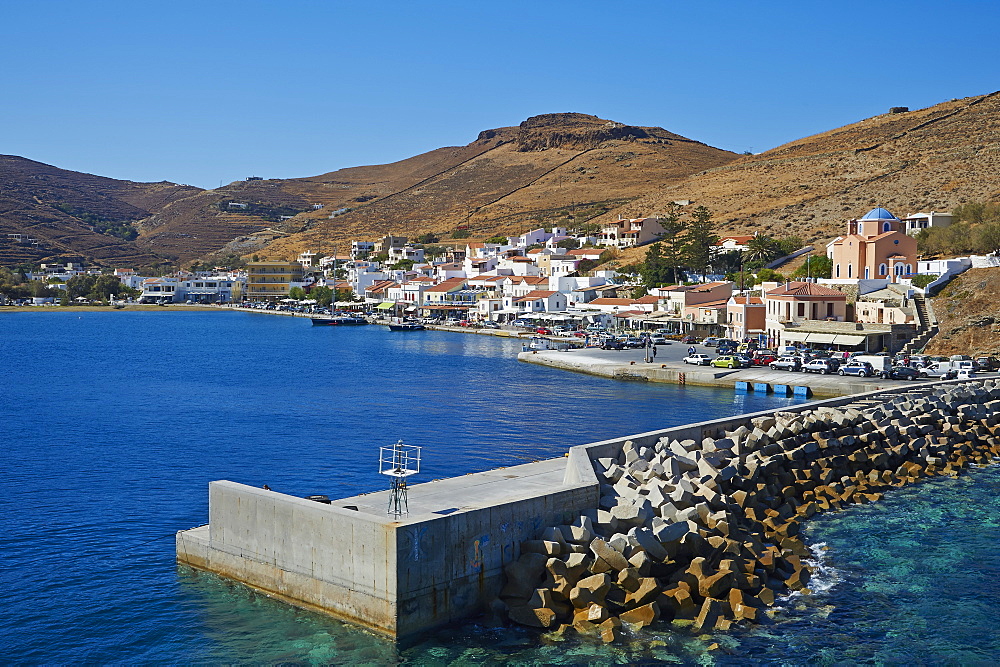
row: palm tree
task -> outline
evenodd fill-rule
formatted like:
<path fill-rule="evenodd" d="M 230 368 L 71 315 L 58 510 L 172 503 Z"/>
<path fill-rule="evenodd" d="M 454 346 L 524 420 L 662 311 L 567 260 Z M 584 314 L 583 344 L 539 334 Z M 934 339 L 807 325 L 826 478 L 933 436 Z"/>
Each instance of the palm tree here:
<path fill-rule="evenodd" d="M 781 251 L 777 242 L 771 237 L 764 235 L 757 235 L 746 243 L 747 248 L 744 252 L 744 258 L 747 264 L 753 264 L 758 263 L 763 265 L 781 255 Z"/>

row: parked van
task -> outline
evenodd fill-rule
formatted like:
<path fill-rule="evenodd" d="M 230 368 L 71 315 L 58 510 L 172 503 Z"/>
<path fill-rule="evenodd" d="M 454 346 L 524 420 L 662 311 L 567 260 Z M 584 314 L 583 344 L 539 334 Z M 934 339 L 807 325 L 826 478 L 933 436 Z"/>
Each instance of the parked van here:
<path fill-rule="evenodd" d="M 875 369 L 876 373 L 880 374 L 892 371 L 892 360 L 890 356 L 876 355 L 857 355 L 850 360 L 854 361 L 867 362 Z"/>

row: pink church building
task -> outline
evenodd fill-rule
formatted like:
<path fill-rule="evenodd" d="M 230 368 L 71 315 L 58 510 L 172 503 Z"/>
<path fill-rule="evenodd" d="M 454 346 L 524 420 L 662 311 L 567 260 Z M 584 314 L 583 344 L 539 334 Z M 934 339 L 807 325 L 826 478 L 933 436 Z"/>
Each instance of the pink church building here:
<path fill-rule="evenodd" d="M 917 241 L 906 234 L 906 224 L 884 208 L 874 208 L 863 217 L 849 222 L 846 236 L 840 238 L 832 243 L 832 278 L 842 280 L 887 279 L 891 282 L 898 282 L 899 277 L 915 273 L 917 265 Z"/>

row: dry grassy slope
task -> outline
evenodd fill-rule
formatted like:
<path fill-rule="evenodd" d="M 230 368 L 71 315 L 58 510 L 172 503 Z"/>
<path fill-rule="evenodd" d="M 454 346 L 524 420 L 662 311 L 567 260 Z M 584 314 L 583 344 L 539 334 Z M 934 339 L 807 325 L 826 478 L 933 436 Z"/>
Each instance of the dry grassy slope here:
<path fill-rule="evenodd" d="M 428 231 L 447 233 L 463 225 L 477 238 L 522 232 L 534 226 L 567 223 L 567 213 L 590 218 L 596 205 L 616 206 L 700 169 L 723 164 L 736 156 L 657 128 L 633 127 L 582 114 L 551 114 L 529 118 L 519 126 L 484 131 L 469 146 L 435 151 L 397 164 L 344 170 L 312 179 L 298 179 L 284 186 L 302 192 L 306 181 L 321 181 L 338 185 L 351 193 L 379 197 L 366 202 L 340 200 L 335 203 L 356 209 L 331 221 L 327 217 L 332 205 L 309 192 L 312 200 L 328 204 L 323 211 L 300 215 L 307 230 L 273 242 L 262 255 L 288 258 L 307 248 L 326 252 L 333 243 L 353 238 L 373 238 L 388 232 L 411 235 Z M 406 170 L 410 183 L 399 176 Z"/>
<path fill-rule="evenodd" d="M 1000 93 L 991 93 L 899 114 L 886 114 L 800 140 L 696 174 L 672 186 L 660 188 L 607 214 L 607 218 L 622 214 L 637 217 L 663 208 L 667 202 L 688 198 L 712 210 L 724 233 L 747 233 L 760 231 L 779 236 L 799 234 L 807 241 L 823 240 L 839 234 L 845 221 L 881 204 L 899 215 L 929 210 L 947 211 L 963 201 L 1000 198 L 1000 184 L 996 176 L 1000 167 Z"/>
<path fill-rule="evenodd" d="M 940 332 L 925 349 L 927 353 L 936 355 L 969 354 L 974 356 L 980 354 L 1000 355 L 1000 268 L 971 269 L 955 278 L 932 302 L 939 324 Z"/>
<path fill-rule="evenodd" d="M 65 257 L 81 257 L 101 263 L 121 263 L 148 264 L 160 260 L 155 254 L 114 237 L 91 232 L 86 223 L 58 209 L 55 205 L 62 204 L 116 221 L 135 221 L 148 216 L 151 211 L 171 201 L 189 196 L 200 189 L 168 183 L 136 183 L 65 170 L 16 156 L 0 156 L 0 264 L 9 265 L 21 262 L 37 262 Z M 9 243 L 6 238 L 8 233 L 25 233 L 41 241 L 39 248 Z"/>

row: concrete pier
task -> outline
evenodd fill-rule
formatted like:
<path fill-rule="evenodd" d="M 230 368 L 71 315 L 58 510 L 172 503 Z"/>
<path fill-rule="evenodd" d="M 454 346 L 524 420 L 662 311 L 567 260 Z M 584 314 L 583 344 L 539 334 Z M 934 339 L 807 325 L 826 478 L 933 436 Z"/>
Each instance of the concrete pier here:
<path fill-rule="evenodd" d="M 177 561 L 239 581 L 289 603 L 335 615 L 393 638 L 406 639 L 423 631 L 485 611 L 501 590 L 504 566 L 519 559 L 522 542 L 534 539 L 544 528 L 568 523 L 586 511 L 597 508 L 601 496 L 600 483 L 592 462 L 604 456 L 617 456 L 626 440 L 640 447 L 665 438 L 699 440 L 746 424 L 769 411 L 633 435 L 571 448 L 566 457 L 415 485 L 409 489 L 409 514 L 397 519 L 387 514 L 388 493 L 381 492 L 334 501 L 329 505 L 227 481 L 209 484 L 209 524 L 176 534 Z M 898 388 L 786 407 L 785 413 L 845 405 L 890 394 L 925 391 L 941 383 L 911 383 Z"/>
<path fill-rule="evenodd" d="M 500 589 L 503 565 L 519 557 L 518 545 L 548 524 L 559 523 L 597 504 L 597 487 L 589 483 L 564 483 L 566 458 L 545 461 L 415 485 L 409 489 L 409 513 L 398 520 L 387 514 L 388 491 L 334 501 L 329 505 L 227 481 L 212 482 L 209 487 L 209 525 L 176 534 L 177 560 L 242 582 L 269 595 L 308 608 L 326 612 L 400 640 L 440 625 L 481 612 Z"/>
<path fill-rule="evenodd" d="M 833 397 L 905 386 L 909 381 L 807 373 L 772 370 L 765 366 L 742 369 L 729 369 L 685 364 L 679 360 L 683 354 L 682 346 L 676 345 L 660 353 L 654 363 L 645 363 L 643 350 L 608 351 L 592 348 L 563 351 L 533 351 L 518 353 L 518 361 L 616 379 L 674 384 L 724 387 L 749 391 L 761 391 L 756 388 L 785 386 L 807 387 L 812 395 Z"/>

